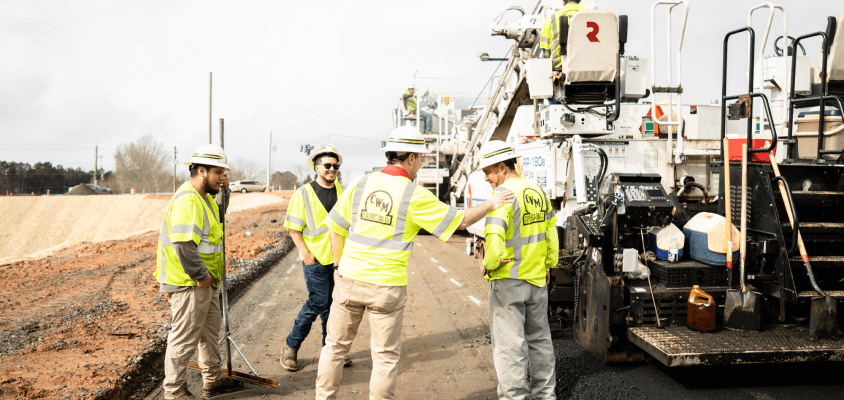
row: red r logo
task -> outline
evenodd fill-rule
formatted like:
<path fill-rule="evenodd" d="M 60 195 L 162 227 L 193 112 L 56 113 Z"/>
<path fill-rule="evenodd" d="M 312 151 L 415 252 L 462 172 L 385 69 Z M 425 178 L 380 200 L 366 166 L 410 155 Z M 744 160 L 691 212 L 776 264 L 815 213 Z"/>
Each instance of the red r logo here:
<path fill-rule="evenodd" d="M 599 27 L 597 23 L 593 21 L 587 21 L 586 24 L 587 28 L 591 28 L 591 31 L 588 33 L 586 35 L 590 42 L 599 42 L 597 35 L 599 31 Z"/>

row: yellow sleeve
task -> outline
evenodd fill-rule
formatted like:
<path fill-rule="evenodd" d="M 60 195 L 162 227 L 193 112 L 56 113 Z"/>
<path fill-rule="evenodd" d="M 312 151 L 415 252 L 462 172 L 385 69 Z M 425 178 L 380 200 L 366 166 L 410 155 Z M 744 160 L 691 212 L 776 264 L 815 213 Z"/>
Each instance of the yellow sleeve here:
<path fill-rule="evenodd" d="M 419 227 L 424 229 L 444 242 L 448 240 L 460 224 L 464 216 L 464 212 L 439 201 L 431 191 L 422 187 L 417 186 L 414 192 L 410 210 L 410 220 Z"/>
<path fill-rule="evenodd" d="M 200 244 L 203 231 L 205 227 L 205 220 L 203 207 L 195 194 L 188 194 L 180 197 L 174 201 L 170 210 L 170 216 L 169 221 L 171 242 L 186 242 L 193 241 L 196 245 Z M 214 217 L 209 215 L 209 219 Z"/>
<path fill-rule="evenodd" d="M 553 39 L 551 29 L 551 22 L 555 15 L 553 15 L 545 19 L 540 35 L 540 49 L 549 50 L 551 49 L 551 44 Z"/>
<path fill-rule="evenodd" d="M 300 190 L 296 190 L 291 198 L 288 208 L 283 227 L 289 230 L 302 231 L 307 225 L 307 219 L 305 209 L 304 198 Z"/>
<path fill-rule="evenodd" d="M 506 246 L 505 242 L 507 231 L 512 227 L 508 226 L 512 223 L 512 204 L 508 204 L 495 210 L 490 211 L 485 218 L 484 235 L 486 248 L 485 257 L 483 261 L 484 267 L 491 271 L 500 268 L 500 262 L 506 255 Z"/>
<path fill-rule="evenodd" d="M 554 267 L 558 264 L 559 252 L 559 240 L 556 225 L 557 219 L 554 210 L 551 208 L 549 200 L 548 202 L 547 215 L 546 219 L 547 223 L 546 234 L 546 248 L 547 250 L 545 266 L 546 266 L 546 271 Z"/>
<path fill-rule="evenodd" d="M 349 187 L 349 188 L 338 195 L 338 199 L 336 203 L 324 221 L 325 225 L 332 231 L 342 236 L 347 236 L 350 225 L 352 210 L 352 197 L 357 187 L 357 181 Z"/>

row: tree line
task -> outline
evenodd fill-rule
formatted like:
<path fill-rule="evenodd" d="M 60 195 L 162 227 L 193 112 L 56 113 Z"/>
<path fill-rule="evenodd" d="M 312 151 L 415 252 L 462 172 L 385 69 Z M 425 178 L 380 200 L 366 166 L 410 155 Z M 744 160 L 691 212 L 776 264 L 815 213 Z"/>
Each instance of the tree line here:
<path fill-rule="evenodd" d="M 133 187 L 137 193 L 167 193 L 173 191 L 174 179 L 174 169 L 172 153 L 167 151 L 162 144 L 150 136 L 146 136 L 129 143 L 119 145 L 114 154 L 114 171 L 98 171 L 98 186 L 109 188 L 115 193 L 129 193 Z M 84 183 L 93 183 L 94 171 L 77 168 L 65 168 L 60 165 L 54 166 L 49 162 L 39 162 L 33 166 L 27 163 L 9 162 L 0 161 L 0 195 L 13 194 L 47 194 L 48 190 L 53 194 L 62 194 L 67 192 L 69 188 Z M 263 182 L 261 178 L 266 176 L 266 169 L 262 169 L 259 164 L 251 160 L 235 160 L 228 163 L 231 168 L 228 174 L 231 181 L 244 180 L 257 180 Z M 274 172 L 271 176 L 270 184 L 277 188 L 288 190 L 306 183 L 311 180 L 311 176 L 303 167 L 290 172 Z M 181 172 L 176 175 L 176 186 L 189 178 L 180 158 L 179 163 Z"/>

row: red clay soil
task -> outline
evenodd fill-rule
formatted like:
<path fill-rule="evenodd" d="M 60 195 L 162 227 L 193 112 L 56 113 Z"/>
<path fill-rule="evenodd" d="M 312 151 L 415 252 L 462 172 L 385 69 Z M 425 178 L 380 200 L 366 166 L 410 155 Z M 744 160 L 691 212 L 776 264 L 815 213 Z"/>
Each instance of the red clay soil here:
<path fill-rule="evenodd" d="M 170 318 L 168 298 L 158 292 L 158 284 L 152 276 L 156 260 L 157 232 L 136 236 L 125 240 L 73 245 L 45 259 L 25 261 L 0 266 L 0 333 L 0 399 L 47 399 L 86 398 L 113 385 L 139 356 L 152 337 Z M 287 202 L 283 202 L 227 215 L 227 258 L 254 259 L 276 242 L 282 224 Z M 229 266 L 229 273 L 236 272 Z"/>

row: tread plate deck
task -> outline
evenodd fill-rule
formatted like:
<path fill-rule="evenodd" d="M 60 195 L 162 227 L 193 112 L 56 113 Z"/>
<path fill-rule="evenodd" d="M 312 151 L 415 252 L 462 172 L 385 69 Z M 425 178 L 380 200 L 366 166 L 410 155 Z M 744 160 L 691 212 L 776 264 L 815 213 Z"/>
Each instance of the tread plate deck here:
<path fill-rule="evenodd" d="M 722 329 L 711 333 L 698 332 L 683 326 L 671 326 L 664 329 L 653 327 L 628 327 L 627 337 L 633 343 L 667 366 L 681 366 L 727 364 L 826 361 L 844 361 L 844 340 L 828 340 L 809 341 L 808 327 L 797 325 L 780 325 L 765 329 L 761 332 L 747 332 Z"/>

